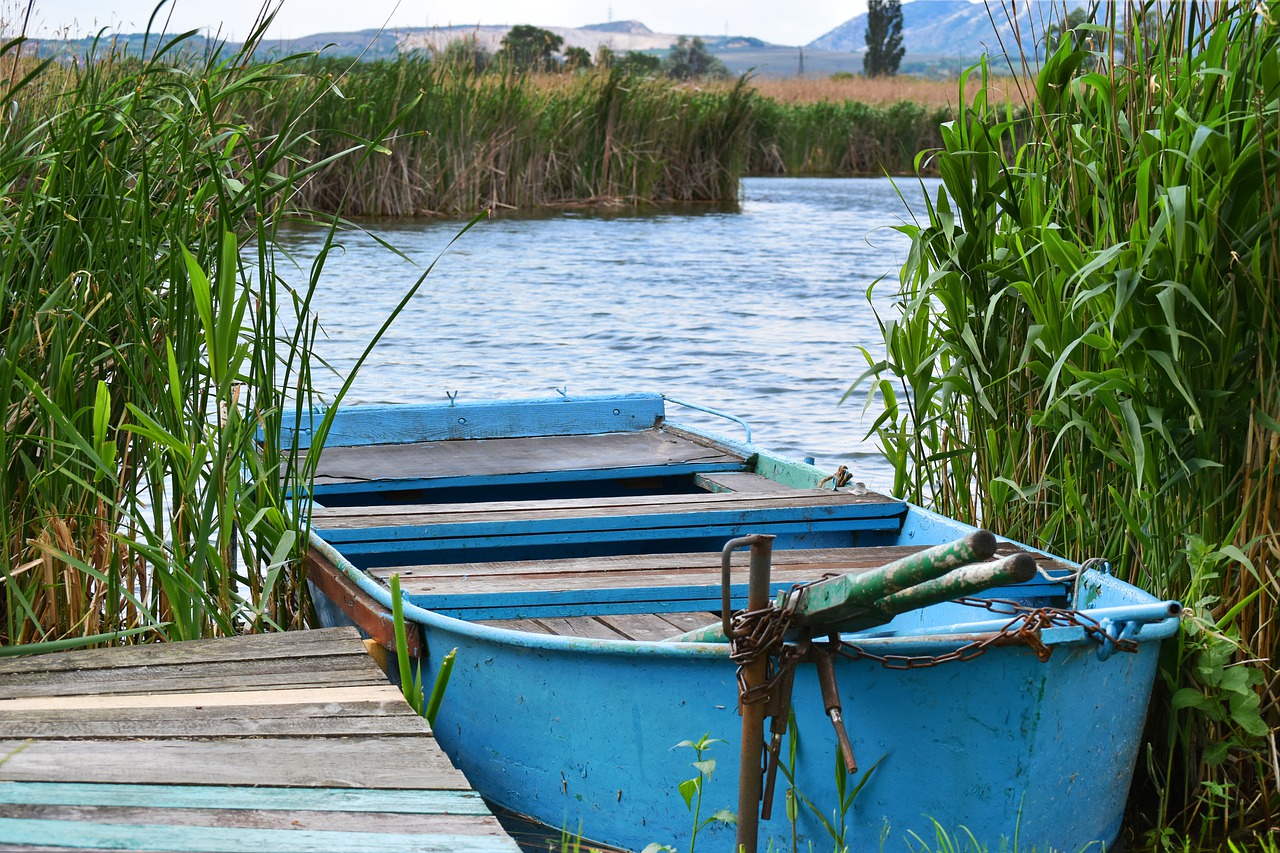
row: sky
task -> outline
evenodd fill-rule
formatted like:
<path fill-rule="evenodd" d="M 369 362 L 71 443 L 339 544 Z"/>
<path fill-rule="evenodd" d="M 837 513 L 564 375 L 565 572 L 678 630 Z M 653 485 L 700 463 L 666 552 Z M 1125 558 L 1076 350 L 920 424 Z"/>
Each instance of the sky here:
<path fill-rule="evenodd" d="M 785 45 L 804 45 L 866 10 L 866 0 L 399 0 L 284 0 L 269 37 L 292 38 L 328 31 L 347 31 L 382 27 L 411 27 L 477 24 L 492 25 L 528 23 L 540 26 L 574 27 L 612 21 L 637 19 L 658 33 L 698 35 L 746 35 Z M 36 0 L 27 35 L 49 37 L 90 35 L 105 25 L 119 32 L 143 31 L 155 4 L 154 0 Z M 260 0 L 173 0 L 164 8 L 171 13 L 170 32 L 204 27 L 214 32 L 221 24 L 223 36 L 233 39 L 245 37 L 261 4 Z M 0 0 L 0 19 L 12 25 L 26 13 L 24 0 Z"/>

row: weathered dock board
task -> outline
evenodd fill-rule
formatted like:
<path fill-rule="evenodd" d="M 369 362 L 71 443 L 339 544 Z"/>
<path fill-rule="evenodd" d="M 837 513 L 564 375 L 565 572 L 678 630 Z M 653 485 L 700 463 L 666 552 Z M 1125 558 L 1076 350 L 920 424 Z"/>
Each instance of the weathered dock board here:
<path fill-rule="evenodd" d="M 416 715 L 375 665 L 352 628 L 0 659 L 0 850 L 273 851 L 458 851 L 462 853 L 515 853 L 519 849 L 436 744 L 427 722 Z"/>

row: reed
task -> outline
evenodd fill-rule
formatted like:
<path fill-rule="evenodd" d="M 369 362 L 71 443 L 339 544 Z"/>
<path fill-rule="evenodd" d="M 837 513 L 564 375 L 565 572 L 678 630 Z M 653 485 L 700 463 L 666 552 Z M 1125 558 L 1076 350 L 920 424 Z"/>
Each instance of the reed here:
<path fill-rule="evenodd" d="M 962 91 L 982 90 L 942 132 L 942 146 L 930 156 L 944 182 L 920 221 L 901 229 L 913 239 L 895 316 L 881 318 L 887 357 L 871 358 L 863 378 L 887 405 L 873 429 L 896 470 L 896 493 L 1078 560 L 1105 556 L 1118 574 L 1162 597 L 1181 598 L 1192 613 L 1161 665 L 1163 689 L 1148 726 L 1150 752 L 1140 767 L 1137 794 L 1154 826 L 1152 841 L 1180 844 L 1176 830 L 1206 840 L 1273 824 L 1280 802 L 1275 730 L 1280 723 L 1280 610 L 1280 488 L 1280 233 L 1279 107 L 1280 4 L 1109 4 L 1109 18 L 1077 44 L 1063 44 L 1037 71 L 1026 117 L 984 95 L 990 83 L 984 66 L 961 78 Z"/>
<path fill-rule="evenodd" d="M 487 208 L 495 210 L 588 203 L 682 202 L 734 199 L 746 158 L 747 129 L 754 100 L 745 83 L 718 92 L 701 92 L 658 81 L 632 77 L 621 71 L 564 76 L 556 86 L 537 83 L 537 78 L 505 71 L 478 74 L 472 66 L 431 62 L 412 54 L 395 62 L 362 64 L 341 71 L 340 91 L 319 92 L 307 129 L 317 142 L 314 157 L 323 158 L 347 145 L 347 134 L 363 134 L 415 100 L 417 107 L 405 113 L 384 154 L 358 169 L 353 161 L 334 162 L 300 190 L 303 203 L 326 210 L 345 192 L 349 214 L 471 214 Z"/>
<path fill-rule="evenodd" d="M 940 126 L 952 116 L 950 108 L 930 108 L 915 102 L 903 101 L 880 107 L 857 101 L 789 103 L 768 99 L 759 99 L 752 124 L 752 143 L 748 171 L 760 175 L 798 174 L 861 175 L 907 174 L 913 172 L 919 152 L 941 145 Z"/>
<path fill-rule="evenodd" d="M 240 53 L 186 52 L 187 37 L 152 37 L 142 57 L 121 55 L 104 42 L 87 61 L 64 65 L 23 59 L 20 38 L 0 47 L 0 360 L 0 645 L 26 644 L 30 652 L 93 643 L 185 638 L 300 626 L 307 602 L 296 568 L 307 522 L 297 497 L 308 476 L 308 463 L 276 438 L 311 404 L 309 374 L 315 325 L 308 312 L 310 289 L 288 290 L 277 273 L 276 227 L 296 205 L 297 186 L 318 169 L 299 120 L 309 109 L 296 60 L 254 66 L 247 61 L 266 19 Z M 278 129 L 265 133 L 253 108 L 255 92 L 293 92 L 274 108 Z M 367 146 L 352 141 L 346 153 L 362 153 Z M 323 261 L 310 272 L 313 289 Z"/>
<path fill-rule="evenodd" d="M 776 99 L 760 95 L 761 83 L 747 79 L 704 86 L 636 76 L 621 69 L 573 74 L 519 74 L 503 69 L 478 72 L 473 65 L 435 61 L 413 53 L 391 62 L 356 63 L 318 62 L 314 74 L 297 81 L 316 102 L 306 130 L 315 141 L 312 157 L 323 158 L 378 126 L 394 122 L 399 129 L 381 154 L 358 167 L 354 159 L 335 162 L 299 189 L 302 204 L 327 211 L 342 197 L 352 215 L 471 215 L 485 208 L 496 211 L 572 205 L 734 201 L 742 174 L 905 174 L 912 171 L 917 153 L 940 144 L 938 126 L 952 117 L 951 109 L 902 100 L 882 105 L 849 100 Z M 273 127 L 282 126 L 269 101 L 264 101 L 263 117 Z"/>

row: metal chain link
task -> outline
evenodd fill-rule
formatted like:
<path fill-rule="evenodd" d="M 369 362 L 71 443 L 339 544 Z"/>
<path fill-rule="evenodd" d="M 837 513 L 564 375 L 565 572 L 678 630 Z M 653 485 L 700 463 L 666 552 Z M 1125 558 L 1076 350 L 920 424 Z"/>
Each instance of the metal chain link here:
<path fill-rule="evenodd" d="M 1048 662 L 1053 649 L 1042 641 L 1041 632 L 1047 628 L 1079 627 L 1093 642 L 1113 642 L 1116 651 L 1137 652 L 1135 640 L 1111 637 L 1097 620 L 1076 609 L 1048 607 L 1030 607 L 1009 599 L 955 598 L 955 603 L 987 610 L 998 615 L 1010 615 L 1012 619 L 998 630 L 938 655 L 878 655 L 848 641 L 839 641 L 838 654 L 850 659 L 865 659 L 880 663 L 885 668 L 898 670 L 919 669 L 975 659 L 997 645 L 1024 645 L 1030 648 L 1041 662 Z M 769 607 L 754 611 L 741 611 L 732 617 L 735 639 L 731 641 L 730 657 L 738 666 L 739 700 L 742 705 L 767 701 L 784 674 L 795 666 L 806 654 L 797 645 L 784 643 L 785 636 L 791 631 L 795 612 L 803 589 L 829 576 L 795 584 L 787 595 L 783 608 L 771 603 Z M 743 675 L 745 666 L 763 655 L 770 657 L 766 680 L 754 688 L 747 689 Z M 800 645 L 808 647 L 805 637 Z"/>
<path fill-rule="evenodd" d="M 1031 648 L 1041 662 L 1048 662 L 1053 649 L 1042 641 L 1041 632 L 1047 628 L 1080 627 L 1089 639 L 1099 643 L 1113 642 L 1116 651 L 1137 652 L 1138 646 L 1135 640 L 1111 637 L 1098 621 L 1078 610 L 1049 607 L 1029 607 L 1007 599 L 958 598 L 955 603 L 980 608 L 999 615 L 1012 615 L 1011 620 L 999 629 L 950 651 L 936 655 L 878 655 L 846 641 L 841 642 L 839 653 L 846 658 L 873 660 L 886 668 L 899 670 L 928 668 L 946 663 L 973 660 L 994 646 L 1022 644 Z"/>

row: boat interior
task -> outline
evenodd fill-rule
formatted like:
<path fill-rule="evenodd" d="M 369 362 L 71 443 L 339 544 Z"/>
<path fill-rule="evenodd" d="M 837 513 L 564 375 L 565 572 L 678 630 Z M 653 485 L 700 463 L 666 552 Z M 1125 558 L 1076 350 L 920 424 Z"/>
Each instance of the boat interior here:
<path fill-rule="evenodd" d="M 315 479 L 313 528 L 357 567 L 385 583 L 395 573 L 409 602 L 452 617 L 530 632 L 602 639 L 663 640 L 718 620 L 721 603 L 721 550 L 727 540 L 750 533 L 774 534 L 772 584 L 775 592 L 801 582 L 873 569 L 938 542 L 901 540 L 908 505 L 875 492 L 815 481 L 796 487 L 763 474 L 768 460 L 661 422 L 652 427 L 600 434 L 407 442 L 326 447 Z M 747 553 L 734 555 L 733 607 L 745 606 Z M 1063 584 L 1042 584 L 1039 593 L 1046 603 L 1062 603 Z M 1067 564 L 1036 553 L 1044 570 L 1073 571 Z M 1006 543 L 999 555 L 1022 550 Z"/>

